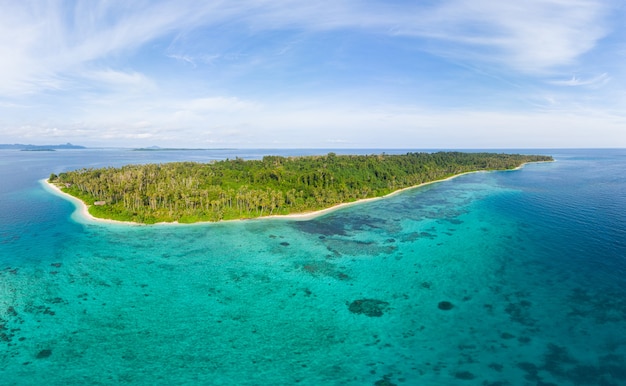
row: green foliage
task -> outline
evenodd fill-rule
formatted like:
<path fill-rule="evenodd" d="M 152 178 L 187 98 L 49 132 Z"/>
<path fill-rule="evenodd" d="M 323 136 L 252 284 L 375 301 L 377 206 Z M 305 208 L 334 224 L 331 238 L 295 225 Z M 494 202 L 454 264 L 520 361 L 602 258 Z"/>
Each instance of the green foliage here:
<path fill-rule="evenodd" d="M 325 156 L 295 157 L 266 156 L 261 160 L 226 160 L 205 164 L 189 162 L 124 166 L 120 168 L 83 169 L 59 174 L 53 181 L 66 186 L 63 190 L 91 205 L 97 201 L 105 201 L 105 205 L 90 207 L 90 213 L 97 217 L 145 223 L 214 221 L 311 211 L 361 199 L 382 196 L 396 190 L 470 171 L 512 169 L 526 162 L 551 161 L 552 157 L 486 153 L 440 152 L 436 153 L 408 153 L 404 155 L 384 155 L 342 156 L 331 153 Z"/>

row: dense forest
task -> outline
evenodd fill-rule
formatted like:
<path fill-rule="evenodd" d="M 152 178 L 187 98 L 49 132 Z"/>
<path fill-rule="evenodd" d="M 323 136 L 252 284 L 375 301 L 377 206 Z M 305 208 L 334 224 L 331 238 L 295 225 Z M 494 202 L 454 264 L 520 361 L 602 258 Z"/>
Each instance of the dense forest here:
<path fill-rule="evenodd" d="M 260 160 L 226 160 L 209 163 L 180 162 L 160 164 L 130 165 L 117 168 L 86 168 L 50 176 L 50 181 L 61 187 L 63 191 L 81 199 L 90 206 L 89 212 L 96 217 L 144 223 L 215 221 L 304 212 L 322 209 L 341 203 L 385 195 L 396 190 L 470 171 L 512 169 L 526 162 L 550 161 L 553 157 L 514 154 L 438 152 L 434 153 L 409 153 L 402 155 L 337 155 L 333 153 L 323 156 L 291 157 L 267 156 Z"/>

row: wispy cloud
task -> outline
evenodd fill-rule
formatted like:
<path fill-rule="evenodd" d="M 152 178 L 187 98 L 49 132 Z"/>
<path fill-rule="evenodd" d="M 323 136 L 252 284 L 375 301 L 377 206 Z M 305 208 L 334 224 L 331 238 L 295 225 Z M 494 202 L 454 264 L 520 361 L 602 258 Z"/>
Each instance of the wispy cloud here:
<path fill-rule="evenodd" d="M 41 0 L 25 1 L 3 4 L 3 11 L 0 15 L 0 54 L 5 60 L 0 61 L 0 93 L 31 92 L 49 88 L 51 84 L 62 83 L 64 77 L 96 61 L 127 53 L 155 39 L 173 32 L 189 29 L 212 21 L 211 12 L 219 9 L 219 2 L 213 2 L 209 5 L 198 6 L 194 1 L 162 2 L 140 1 L 131 3 L 112 1 L 77 2 L 72 9 L 73 3 Z"/>
<path fill-rule="evenodd" d="M 610 77 L 606 72 L 601 74 L 590 78 L 582 79 L 575 75 L 570 78 L 572 79 L 564 80 L 555 80 L 548 82 L 554 85 L 561 86 L 581 86 L 598 87 L 603 85 L 610 81 Z"/>
<path fill-rule="evenodd" d="M 111 2 L 95 1 L 73 3 L 41 0 L 4 3 L 0 19 L 0 92 L 33 91 L 38 88 L 59 87 L 60 78 L 68 72 L 95 61 L 126 53 L 158 38 L 174 33 L 178 34 L 198 28 L 228 23 L 239 29 L 262 30 L 292 29 L 297 30 L 328 30 L 347 29 L 368 30 L 378 33 L 411 36 L 454 44 L 441 46 L 431 51 L 442 55 L 474 57 L 478 60 L 496 62 L 522 71 L 538 71 L 572 63 L 581 55 L 591 50 L 607 31 L 601 22 L 608 12 L 605 2 L 590 0 L 565 1 L 559 0 L 532 0 L 521 2 L 466 1 L 454 0 L 428 5 L 397 6 L 381 2 L 333 1 L 305 2 L 291 0 L 226 2 L 162 1 Z M 195 65 L 196 59 L 183 53 L 169 56 Z"/>
<path fill-rule="evenodd" d="M 525 1 L 455 0 L 419 2 L 399 2 L 347 0 L 305 2 L 296 0 L 197 1 L 193 0 L 81 1 L 25 0 L 3 2 L 0 20 L 0 134 L 14 134 L 22 130 L 45 136 L 87 137 L 106 140 L 172 141 L 182 137 L 216 143 L 227 141 L 253 144 L 291 142 L 295 147 L 337 143 L 370 146 L 396 138 L 412 138 L 418 147 L 420 138 L 451 137 L 467 140 L 491 138 L 478 122 L 490 119 L 503 127 L 518 127 L 505 117 L 545 128 L 547 121 L 559 126 L 568 119 L 545 116 L 557 107 L 564 118 L 583 102 L 600 101 L 610 99 L 614 106 L 588 120 L 577 120 L 597 125 L 605 119 L 611 134 L 626 102 L 615 85 L 623 81 L 624 71 L 593 59 L 601 51 L 605 59 L 623 56 L 624 39 L 611 34 L 620 18 L 612 14 L 620 4 L 609 0 L 529 0 Z M 405 104 L 405 110 L 383 105 L 390 97 Z M 611 51 L 602 45 L 609 36 L 615 38 Z M 471 133 L 465 136 L 464 122 L 472 122 Z M 514 108 L 522 100 L 528 111 Z M 470 114 L 472 106 L 483 115 Z M 486 123 L 493 133 L 498 128 Z M 357 140 L 367 134 L 367 142 Z"/>
<path fill-rule="evenodd" d="M 256 103 L 242 100 L 234 97 L 208 97 L 206 98 L 198 98 L 178 103 L 178 108 L 180 109 L 203 112 L 207 111 L 235 112 L 253 108 L 257 105 Z"/>
<path fill-rule="evenodd" d="M 167 56 L 173 59 L 187 63 L 193 66 L 194 67 L 196 67 L 196 59 L 193 57 L 189 55 L 169 54 Z"/>
<path fill-rule="evenodd" d="M 106 87 L 114 88 L 126 91 L 126 92 L 134 90 L 151 91 L 155 89 L 154 81 L 145 76 L 145 75 L 135 71 L 127 72 L 110 69 L 106 69 L 102 70 L 86 71 L 81 73 L 82 77 L 87 78 L 93 81 L 97 84 Z"/>
<path fill-rule="evenodd" d="M 522 2 L 477 0 L 473 1 L 452 0 L 424 9 L 416 17 L 413 25 L 399 26 L 395 33 L 419 36 L 454 43 L 458 45 L 434 50 L 444 55 L 458 56 L 488 62 L 494 62 L 523 72 L 539 72 L 549 70 L 555 67 L 572 64 L 577 58 L 593 49 L 600 39 L 607 34 L 607 26 L 603 22 L 608 16 L 610 9 L 605 2 L 590 0 L 567 1 L 559 0 L 531 0 Z"/>

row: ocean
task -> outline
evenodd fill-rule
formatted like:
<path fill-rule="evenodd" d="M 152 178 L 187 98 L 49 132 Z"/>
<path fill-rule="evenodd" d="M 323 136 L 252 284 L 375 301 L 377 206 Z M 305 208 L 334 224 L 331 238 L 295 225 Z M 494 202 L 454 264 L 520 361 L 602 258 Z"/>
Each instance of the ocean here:
<path fill-rule="evenodd" d="M 251 150 L 135 151 L 120 149 L 88 149 L 47 152 L 0 151 L 0 385 L 132 384 L 137 385 L 578 385 L 626 385 L 626 150 L 503 150 L 509 152 L 553 155 L 556 162 L 531 164 L 514 171 L 472 173 L 398 194 L 388 198 L 347 207 L 311 220 L 268 219 L 189 225 L 141 226 L 93 223 L 76 216 L 74 204 L 45 190 L 40 181 L 53 173 L 80 168 L 181 160 L 202 162 L 235 157 L 250 159 L 273 155 L 405 153 L 409 150 Z"/>

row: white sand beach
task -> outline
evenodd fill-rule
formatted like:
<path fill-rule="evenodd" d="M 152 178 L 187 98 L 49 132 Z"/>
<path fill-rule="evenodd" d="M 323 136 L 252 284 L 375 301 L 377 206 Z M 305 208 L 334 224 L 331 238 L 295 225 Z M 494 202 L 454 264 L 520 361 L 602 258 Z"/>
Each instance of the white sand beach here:
<path fill-rule="evenodd" d="M 474 171 L 470 172 L 466 172 L 451 176 L 444 179 L 436 180 L 397 190 L 384 196 L 358 200 L 353 202 L 343 203 L 321 210 L 311 212 L 297 213 L 285 215 L 274 215 L 245 219 L 224 220 L 219 222 L 244 221 L 249 221 L 273 219 L 284 220 L 298 220 L 303 221 L 310 220 L 343 208 L 350 206 L 387 198 L 401 193 L 405 191 L 436 183 L 447 181 L 463 175 L 488 171 Z M 164 222 L 153 224 L 146 224 L 134 222 L 105 219 L 95 217 L 89 213 L 89 206 L 81 200 L 71 195 L 64 192 L 56 185 L 45 179 L 40 181 L 45 189 L 54 194 L 70 201 L 75 205 L 77 209 L 72 215 L 73 219 L 80 223 L 120 224 L 138 226 L 165 225 L 192 225 L 217 223 L 215 222 L 200 222 L 190 223 Z M 519 170 L 527 164 L 525 163 L 516 168 L 511 170 Z"/>

